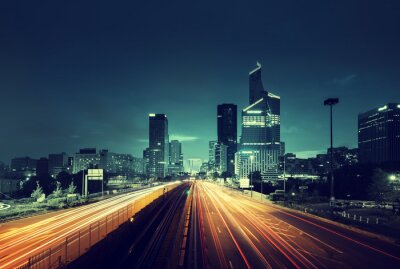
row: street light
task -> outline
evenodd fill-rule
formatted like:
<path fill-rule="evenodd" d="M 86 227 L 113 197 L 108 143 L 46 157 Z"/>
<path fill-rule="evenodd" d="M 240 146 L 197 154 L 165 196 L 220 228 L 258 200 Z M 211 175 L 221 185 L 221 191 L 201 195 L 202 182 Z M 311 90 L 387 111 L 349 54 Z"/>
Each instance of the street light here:
<path fill-rule="evenodd" d="M 250 180 L 251 196 L 252 199 L 252 193 L 253 185 L 252 181 L 253 175 L 253 161 L 254 157 L 252 154 L 250 157 L 251 164 L 249 165 L 251 165 Z"/>
<path fill-rule="evenodd" d="M 284 197 L 286 193 L 286 172 L 285 163 L 286 159 L 284 154 L 283 156 L 283 174 L 284 186 L 283 184 L 284 192 Z"/>
<path fill-rule="evenodd" d="M 389 178 L 390 181 L 395 181 L 396 180 L 396 176 L 394 175 L 390 175 Z"/>
<path fill-rule="evenodd" d="M 334 197 L 334 185 L 333 166 L 333 126 L 332 122 L 333 122 L 332 118 L 333 110 L 333 106 L 338 103 L 339 103 L 339 99 L 337 98 L 329 98 L 324 101 L 324 106 L 330 106 L 330 147 L 331 151 L 330 165 L 331 188 L 331 192 L 330 205 L 333 206 L 335 198 Z"/>

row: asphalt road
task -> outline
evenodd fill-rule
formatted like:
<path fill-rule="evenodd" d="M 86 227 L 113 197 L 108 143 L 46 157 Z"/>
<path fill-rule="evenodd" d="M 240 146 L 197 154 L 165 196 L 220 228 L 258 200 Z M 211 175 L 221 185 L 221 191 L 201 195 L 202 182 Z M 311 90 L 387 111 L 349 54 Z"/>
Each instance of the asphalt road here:
<path fill-rule="evenodd" d="M 366 234 L 351 230 L 340 225 L 330 223 L 320 218 L 281 208 L 271 204 L 246 197 L 237 192 L 206 182 L 197 182 L 194 187 L 193 198 L 196 202 L 193 208 L 190 242 L 188 252 L 193 254 L 187 256 L 185 268 L 341 268 L 400 268 L 400 247 L 391 243 L 371 237 Z"/>
<path fill-rule="evenodd" d="M 180 222 L 181 218 L 185 212 L 185 206 L 188 195 L 187 193 L 191 185 L 190 183 L 184 183 L 170 192 L 166 199 L 162 201 L 162 206 L 151 216 L 146 219 L 146 225 L 144 229 L 138 231 L 140 235 L 134 240 L 129 248 L 128 255 L 121 260 L 119 264 L 115 262 L 117 268 L 141 268 L 145 269 L 158 268 L 176 268 L 179 259 L 179 255 L 183 232 L 182 227 L 183 223 Z"/>
<path fill-rule="evenodd" d="M 84 227 L 96 222 L 115 212 L 130 205 L 134 201 L 153 191 L 164 187 L 164 184 L 159 186 L 107 199 L 88 205 L 41 215 L 24 219 L 3 223 L 0 227 L 0 268 L 14 268 L 26 263 L 29 257 L 48 249 L 55 247 L 66 240 L 68 236 L 73 234 Z M 106 233 L 107 228 L 105 223 L 104 228 Z"/>

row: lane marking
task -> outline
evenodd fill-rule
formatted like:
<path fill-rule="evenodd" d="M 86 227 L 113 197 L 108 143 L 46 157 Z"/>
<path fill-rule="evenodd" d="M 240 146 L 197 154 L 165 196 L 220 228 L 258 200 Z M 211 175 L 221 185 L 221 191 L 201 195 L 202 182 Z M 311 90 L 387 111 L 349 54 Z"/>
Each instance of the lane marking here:
<path fill-rule="evenodd" d="M 234 268 L 232 263 L 230 259 L 229 261 L 230 267 L 232 269 Z"/>
<path fill-rule="evenodd" d="M 382 254 L 397 260 L 400 260 L 400 257 L 391 254 L 384 251 L 371 246 L 365 243 L 363 243 L 355 239 L 349 237 L 345 235 L 320 225 L 304 218 L 296 216 L 296 215 L 282 211 L 283 210 L 277 210 L 279 211 L 294 218 L 298 219 L 315 226 L 321 229 L 329 232 L 343 238 L 355 243 L 364 247 Z"/>

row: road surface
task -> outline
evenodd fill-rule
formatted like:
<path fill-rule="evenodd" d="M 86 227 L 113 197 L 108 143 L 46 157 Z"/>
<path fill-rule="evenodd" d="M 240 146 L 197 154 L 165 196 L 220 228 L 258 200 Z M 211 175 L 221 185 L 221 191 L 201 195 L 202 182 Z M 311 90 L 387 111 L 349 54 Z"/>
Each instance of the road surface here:
<path fill-rule="evenodd" d="M 271 204 L 246 197 L 239 192 L 230 190 L 207 182 L 197 182 L 194 187 L 194 199 L 196 203 L 193 208 L 192 220 L 189 255 L 185 262 L 187 268 L 311 268 L 400 268 L 400 247 L 395 245 L 346 228 L 309 215 L 281 208 Z"/>
<path fill-rule="evenodd" d="M 156 190 L 164 188 L 165 184 L 155 187 L 117 196 L 91 204 L 74 208 L 14 221 L 3 223 L 0 227 L 0 268 L 14 268 L 27 262 L 28 258 L 34 255 L 50 248 L 55 248 L 66 240 L 69 235 L 76 234 L 76 232 L 89 225 L 98 221 L 115 212 L 126 207 L 131 204 L 139 198 Z M 104 229 L 107 233 L 107 224 L 104 222 Z"/>

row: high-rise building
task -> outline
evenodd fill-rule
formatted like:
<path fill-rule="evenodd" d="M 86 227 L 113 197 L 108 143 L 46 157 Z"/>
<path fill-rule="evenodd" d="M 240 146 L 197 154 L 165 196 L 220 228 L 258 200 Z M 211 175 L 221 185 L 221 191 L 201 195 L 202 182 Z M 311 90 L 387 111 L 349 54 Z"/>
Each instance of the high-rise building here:
<path fill-rule="evenodd" d="M 219 143 L 215 144 L 215 171 L 216 171 L 220 174 L 228 171 L 228 146 L 222 143 Z"/>
<path fill-rule="evenodd" d="M 145 160 L 143 158 L 133 157 L 133 162 L 132 166 L 133 172 L 135 176 L 141 176 L 146 173 L 145 172 L 144 167 L 145 169 Z"/>
<path fill-rule="evenodd" d="M 134 175 L 134 174 L 133 166 L 134 158 L 131 154 L 124 154 L 109 152 L 108 150 L 104 149 L 100 151 L 100 163 L 99 168 L 101 168 L 113 175 L 120 175 L 128 177 Z"/>
<path fill-rule="evenodd" d="M 280 132 L 280 97 L 268 91 L 264 90 L 261 78 L 261 65 L 257 62 L 257 68 L 249 73 L 249 82 L 250 102 L 249 106 L 242 110 L 242 134 L 240 144 L 240 150 L 235 158 L 238 166 L 236 170 L 237 174 L 240 169 L 244 170 L 238 173 L 239 177 L 248 177 L 247 172 L 243 171 L 259 171 L 263 179 L 277 179 L 278 173 L 279 159 L 281 149 Z M 251 158 L 252 161 L 246 160 L 246 158 Z M 251 165 L 251 167 L 245 167 Z"/>
<path fill-rule="evenodd" d="M 36 175 L 40 177 L 46 176 L 49 175 L 49 162 L 47 158 L 41 158 L 37 161 L 36 168 Z"/>
<path fill-rule="evenodd" d="M 57 154 L 49 154 L 48 157 L 48 164 L 49 172 L 51 175 L 55 177 L 56 176 L 62 171 L 67 171 L 68 169 L 68 155 L 64 152 Z"/>
<path fill-rule="evenodd" d="M 216 161 L 215 153 L 215 149 L 216 147 L 217 141 L 209 141 L 209 165 L 212 170 L 214 170 Z"/>
<path fill-rule="evenodd" d="M 261 76 L 261 64 L 257 62 L 257 67 L 249 73 L 249 104 L 253 104 L 254 103 L 263 97 L 264 93 L 264 89 Z"/>
<path fill-rule="evenodd" d="M 237 150 L 237 106 L 233 104 L 222 104 L 217 106 L 217 119 L 218 139 L 218 143 L 223 144 L 227 146 L 226 157 L 226 164 L 224 165 L 225 169 L 233 175 L 234 173 L 234 164 L 235 154 Z"/>
<path fill-rule="evenodd" d="M 149 114 L 149 178 L 162 178 L 166 176 L 169 162 L 169 146 L 168 123 L 167 116 L 164 114 Z"/>
<path fill-rule="evenodd" d="M 359 161 L 362 163 L 375 163 L 377 164 L 387 162 L 400 162 L 400 104 L 396 103 L 388 103 L 382 107 L 373 109 L 364 113 L 359 114 L 358 119 L 358 133 Z"/>
<path fill-rule="evenodd" d="M 100 164 L 100 154 L 97 153 L 96 148 L 83 148 L 85 149 L 80 149 L 79 153 L 76 153 L 73 162 L 73 173 L 77 173 L 80 171 L 90 168 L 94 168 L 99 166 Z"/>
<path fill-rule="evenodd" d="M 150 152 L 149 148 L 145 148 L 147 149 L 143 150 L 143 170 L 145 175 L 148 176 L 149 176 L 149 155 L 150 157 L 149 152 Z"/>
<path fill-rule="evenodd" d="M 181 143 L 177 140 L 172 140 L 169 144 L 169 161 L 168 174 L 171 175 L 176 175 L 182 172 L 183 172 L 183 160 L 182 147 Z"/>
<path fill-rule="evenodd" d="M 185 171 L 191 174 L 195 174 L 199 172 L 203 162 L 201 159 L 195 158 L 188 158 L 190 159 L 185 159 Z"/>

